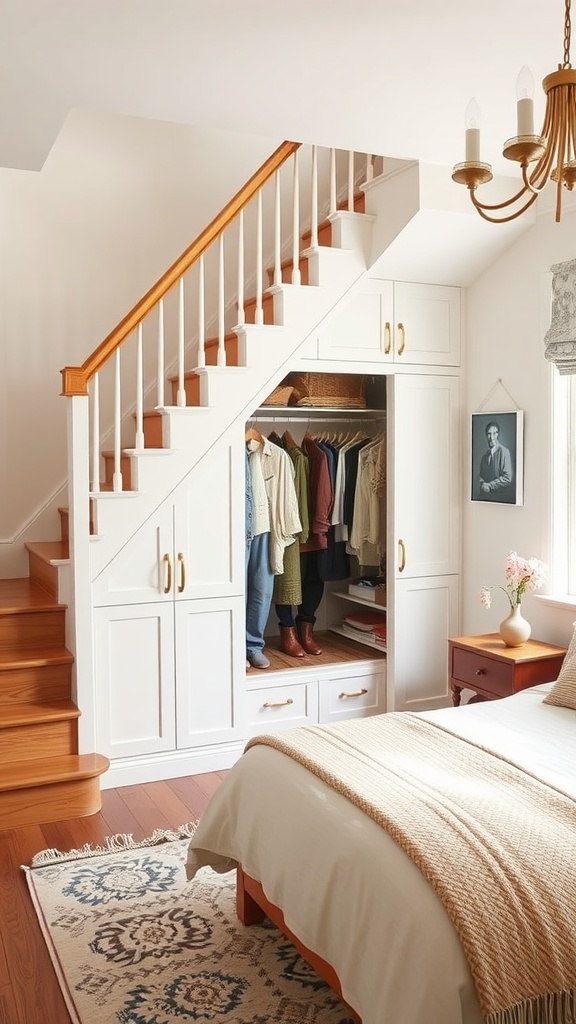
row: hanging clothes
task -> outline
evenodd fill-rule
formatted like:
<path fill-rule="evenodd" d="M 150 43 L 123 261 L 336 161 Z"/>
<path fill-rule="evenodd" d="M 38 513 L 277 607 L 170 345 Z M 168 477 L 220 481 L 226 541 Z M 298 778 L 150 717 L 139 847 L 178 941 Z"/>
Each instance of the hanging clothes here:
<path fill-rule="evenodd" d="M 275 605 L 299 605 L 302 600 L 302 593 L 300 555 L 300 546 L 307 541 L 309 533 L 309 459 L 286 430 L 281 438 L 279 438 L 292 462 L 294 469 L 294 485 L 302 528 L 295 545 L 290 545 L 284 552 L 284 572 L 275 577 L 273 599 Z"/>

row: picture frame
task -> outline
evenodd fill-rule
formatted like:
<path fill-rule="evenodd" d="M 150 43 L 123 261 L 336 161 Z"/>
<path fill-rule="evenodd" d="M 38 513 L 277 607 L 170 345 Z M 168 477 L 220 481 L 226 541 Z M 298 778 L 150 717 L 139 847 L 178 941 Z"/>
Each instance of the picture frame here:
<path fill-rule="evenodd" d="M 471 500 L 498 504 L 523 505 L 523 449 L 524 415 L 522 410 L 502 412 L 472 413 L 471 445 Z"/>

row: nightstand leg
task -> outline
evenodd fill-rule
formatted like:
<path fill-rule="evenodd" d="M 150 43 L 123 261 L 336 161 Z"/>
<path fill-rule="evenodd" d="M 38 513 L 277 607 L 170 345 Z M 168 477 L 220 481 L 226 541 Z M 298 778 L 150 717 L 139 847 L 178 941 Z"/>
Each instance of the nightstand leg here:
<path fill-rule="evenodd" d="M 458 707 L 460 705 L 462 688 L 451 681 L 450 685 L 452 696 L 452 702 L 454 707 Z"/>

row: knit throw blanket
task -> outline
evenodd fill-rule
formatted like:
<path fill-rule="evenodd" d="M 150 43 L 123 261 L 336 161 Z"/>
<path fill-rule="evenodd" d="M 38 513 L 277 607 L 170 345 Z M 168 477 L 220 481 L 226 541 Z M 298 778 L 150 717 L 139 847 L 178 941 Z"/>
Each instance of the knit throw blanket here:
<path fill-rule="evenodd" d="M 471 970 L 485 1024 L 573 1024 L 576 1020 L 576 803 L 517 766 L 410 712 L 323 726 L 298 728 L 283 734 L 257 736 L 246 744 L 265 743 L 292 757 L 378 822 L 412 859 L 440 897 L 456 929 Z"/>

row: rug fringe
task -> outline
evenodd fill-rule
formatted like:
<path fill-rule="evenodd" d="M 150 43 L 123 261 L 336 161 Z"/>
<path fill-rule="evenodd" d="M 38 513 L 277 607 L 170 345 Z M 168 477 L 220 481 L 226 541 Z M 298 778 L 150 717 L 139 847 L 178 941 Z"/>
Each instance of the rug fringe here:
<path fill-rule="evenodd" d="M 157 829 L 149 836 L 142 840 L 135 841 L 132 834 L 116 834 L 105 838 L 105 846 L 98 846 L 91 844 L 86 844 L 80 848 L 67 851 L 60 851 L 54 848 L 43 850 L 34 855 L 30 865 L 31 869 L 48 865 L 54 863 L 99 856 L 122 851 L 150 847 L 178 840 L 192 837 L 198 824 L 197 820 L 183 824 L 174 830 Z"/>

